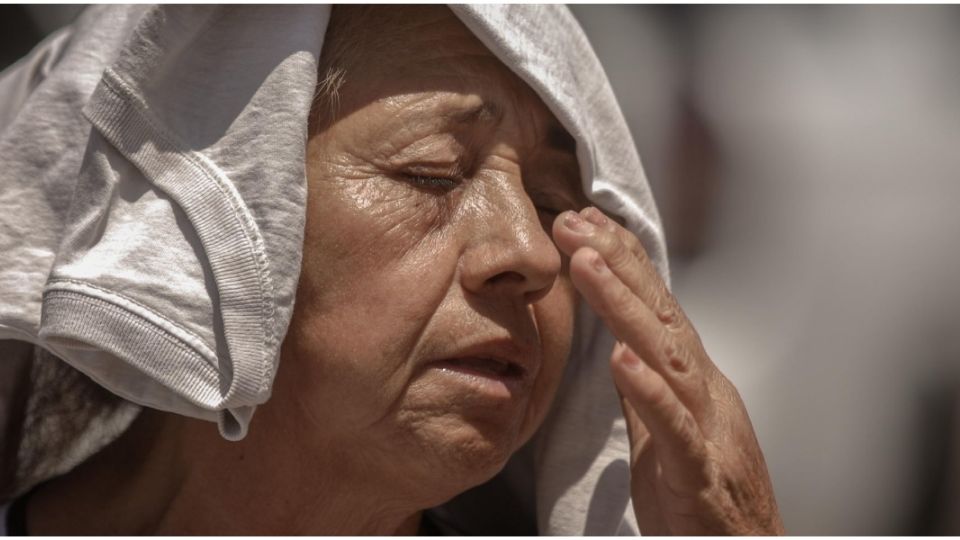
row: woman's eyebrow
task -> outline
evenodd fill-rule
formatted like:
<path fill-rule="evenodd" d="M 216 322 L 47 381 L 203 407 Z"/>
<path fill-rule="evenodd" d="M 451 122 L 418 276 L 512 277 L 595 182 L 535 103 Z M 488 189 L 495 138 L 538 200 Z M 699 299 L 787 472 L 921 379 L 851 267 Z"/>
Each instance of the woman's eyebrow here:
<path fill-rule="evenodd" d="M 494 126 L 499 124 L 503 116 L 503 109 L 496 101 L 485 100 L 478 104 L 464 107 L 459 107 L 443 115 L 446 120 L 446 127 L 470 126 L 480 122 Z M 576 157 L 576 141 L 558 121 L 551 119 L 547 128 L 545 140 L 548 148 Z"/>
<path fill-rule="evenodd" d="M 503 109 L 498 103 L 486 100 L 466 104 L 443 100 L 443 101 L 426 104 L 403 105 L 400 111 L 394 114 L 394 120 L 406 127 L 421 131 L 426 130 L 434 130 L 448 132 L 453 132 L 480 125 L 486 128 L 495 128 L 501 121 L 504 115 Z M 384 134 L 396 132 L 396 124 L 384 122 L 383 130 Z"/>
<path fill-rule="evenodd" d="M 480 123 L 495 125 L 499 124 L 503 116 L 503 109 L 499 104 L 493 101 L 484 100 L 477 104 L 464 107 L 458 107 L 444 115 L 448 120 L 450 124 L 457 125 L 471 125 L 479 122 Z"/>

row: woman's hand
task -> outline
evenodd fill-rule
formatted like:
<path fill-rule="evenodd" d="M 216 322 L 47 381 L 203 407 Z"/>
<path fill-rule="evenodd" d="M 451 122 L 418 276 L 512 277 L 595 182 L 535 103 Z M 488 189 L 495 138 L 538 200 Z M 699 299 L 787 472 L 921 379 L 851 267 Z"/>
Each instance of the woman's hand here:
<path fill-rule="evenodd" d="M 576 287 L 619 340 L 610 360 L 628 427 L 631 446 L 631 482 L 635 513 L 643 535 L 760 534 L 784 533 L 766 466 L 751 424 L 739 394 L 708 357 L 694 328 L 654 269 L 637 237 L 591 207 L 579 212 L 565 212 L 554 223 L 554 239 L 570 259 L 570 275 Z"/>

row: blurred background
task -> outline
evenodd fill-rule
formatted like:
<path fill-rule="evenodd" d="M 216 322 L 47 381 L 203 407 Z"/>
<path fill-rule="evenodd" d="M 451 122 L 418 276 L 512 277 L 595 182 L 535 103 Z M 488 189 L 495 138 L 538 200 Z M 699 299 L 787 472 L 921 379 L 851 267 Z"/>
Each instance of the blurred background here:
<path fill-rule="evenodd" d="M 630 6 L 572 5 L 605 68 L 629 123 L 664 220 L 670 250 L 674 292 L 699 331 L 710 355 L 741 391 L 765 453 L 788 533 L 802 535 L 960 534 L 960 211 L 960 31 L 960 6 Z M 72 20 L 83 6 L 1 6 L 0 11 L 0 69 L 17 60 L 47 34 Z"/>

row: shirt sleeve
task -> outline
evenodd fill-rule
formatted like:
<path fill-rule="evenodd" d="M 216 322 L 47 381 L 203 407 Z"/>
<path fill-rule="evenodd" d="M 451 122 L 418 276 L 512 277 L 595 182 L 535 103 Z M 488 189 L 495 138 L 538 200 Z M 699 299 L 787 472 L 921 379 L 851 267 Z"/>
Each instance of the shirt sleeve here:
<path fill-rule="evenodd" d="M 9 67 L 0 74 L 0 134 L 10 126 L 33 92 L 45 79 L 60 59 L 70 41 L 73 30 L 72 26 L 67 26 L 51 34 L 37 46 L 26 56 Z"/>

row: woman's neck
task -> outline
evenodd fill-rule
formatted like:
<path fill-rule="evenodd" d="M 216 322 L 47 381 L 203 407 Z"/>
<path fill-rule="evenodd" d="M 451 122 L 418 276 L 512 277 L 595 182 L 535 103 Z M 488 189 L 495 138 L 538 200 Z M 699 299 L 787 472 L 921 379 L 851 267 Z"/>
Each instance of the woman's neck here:
<path fill-rule="evenodd" d="M 222 440 L 213 424 L 146 409 L 122 437 L 76 469 L 42 486 L 31 498 L 27 511 L 27 529 L 33 534 L 222 534 L 245 535 L 309 534 L 318 535 L 349 534 L 357 535 L 416 534 L 421 513 L 403 495 L 392 493 L 374 475 L 352 460 L 362 452 L 346 452 L 331 442 L 326 450 L 313 445 L 308 451 L 289 442 L 301 440 L 295 432 L 283 432 L 285 426 L 266 417 L 241 443 Z"/>

